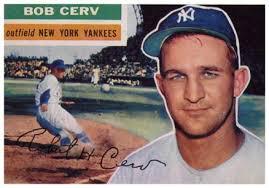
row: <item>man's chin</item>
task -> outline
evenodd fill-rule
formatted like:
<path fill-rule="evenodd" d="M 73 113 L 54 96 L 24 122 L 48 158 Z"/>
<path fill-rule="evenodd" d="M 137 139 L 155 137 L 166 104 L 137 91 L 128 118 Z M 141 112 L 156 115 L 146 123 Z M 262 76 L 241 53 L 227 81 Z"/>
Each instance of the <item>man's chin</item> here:
<path fill-rule="evenodd" d="M 203 127 L 205 126 L 199 124 L 195 124 L 183 126 L 181 126 L 177 124 L 175 124 L 176 129 L 179 131 L 180 131 L 186 136 L 190 138 L 202 138 L 207 137 L 213 134 L 216 130 L 217 129 L 207 127 Z"/>

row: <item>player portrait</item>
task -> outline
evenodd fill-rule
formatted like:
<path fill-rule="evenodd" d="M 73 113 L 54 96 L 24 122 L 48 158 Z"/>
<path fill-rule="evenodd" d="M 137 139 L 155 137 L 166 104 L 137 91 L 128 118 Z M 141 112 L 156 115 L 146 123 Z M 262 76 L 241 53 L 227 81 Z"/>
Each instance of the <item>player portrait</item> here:
<path fill-rule="evenodd" d="M 164 101 L 174 127 L 173 131 L 165 135 L 130 155 L 126 160 L 146 162 L 157 158 L 167 162 L 163 165 L 153 165 L 148 169 L 143 171 L 135 168 L 119 168 L 110 180 L 110 183 L 225 183 L 264 183 L 265 163 L 265 152 L 264 143 L 255 135 L 244 128 L 237 122 L 238 99 L 247 87 L 250 79 L 250 72 L 248 66 L 241 66 L 241 62 L 239 40 L 234 26 L 230 18 L 224 10 L 215 7 L 197 6 L 187 5 L 170 12 L 159 21 L 155 29 L 145 36 L 141 48 L 144 54 L 159 62 L 159 71 L 155 75 L 155 82 L 159 92 Z"/>

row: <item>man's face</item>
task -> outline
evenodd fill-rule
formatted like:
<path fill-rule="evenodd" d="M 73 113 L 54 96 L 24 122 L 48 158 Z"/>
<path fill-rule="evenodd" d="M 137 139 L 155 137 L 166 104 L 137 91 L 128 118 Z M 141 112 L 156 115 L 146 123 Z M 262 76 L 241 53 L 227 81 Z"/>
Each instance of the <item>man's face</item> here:
<path fill-rule="evenodd" d="M 234 103 L 234 71 L 231 64 L 227 58 L 228 48 L 225 42 L 219 39 L 205 35 L 193 35 L 184 37 L 176 38 L 163 46 L 162 53 L 162 68 L 163 75 L 156 75 L 158 85 L 166 100 L 167 106 L 178 129 L 179 128 L 189 135 L 194 136 L 205 136 L 217 129 L 224 123 L 228 116 L 232 116 L 231 110 Z"/>
<path fill-rule="evenodd" d="M 63 79 L 65 73 L 65 69 L 57 68 L 56 67 L 54 72 L 55 74 L 54 75 L 59 79 Z"/>

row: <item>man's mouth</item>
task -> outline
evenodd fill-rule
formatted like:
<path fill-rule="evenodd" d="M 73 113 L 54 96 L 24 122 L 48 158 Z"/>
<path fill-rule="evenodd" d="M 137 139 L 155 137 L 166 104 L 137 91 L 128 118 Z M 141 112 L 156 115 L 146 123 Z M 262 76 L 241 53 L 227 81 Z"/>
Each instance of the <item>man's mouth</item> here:
<path fill-rule="evenodd" d="M 200 115 L 206 113 L 209 108 L 207 107 L 203 108 L 187 108 L 183 109 L 184 112 L 190 115 Z"/>

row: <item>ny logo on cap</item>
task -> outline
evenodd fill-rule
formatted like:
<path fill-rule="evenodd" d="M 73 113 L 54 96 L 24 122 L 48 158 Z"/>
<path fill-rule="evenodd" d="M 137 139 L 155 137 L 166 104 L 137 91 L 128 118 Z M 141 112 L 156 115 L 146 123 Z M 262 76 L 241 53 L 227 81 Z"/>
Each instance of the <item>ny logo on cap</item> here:
<path fill-rule="evenodd" d="M 178 23 L 180 23 L 183 19 L 183 22 L 185 22 L 189 19 L 193 21 L 194 19 L 194 14 L 195 10 L 193 8 L 189 8 L 186 12 L 183 8 L 178 14 L 177 24 Z"/>

